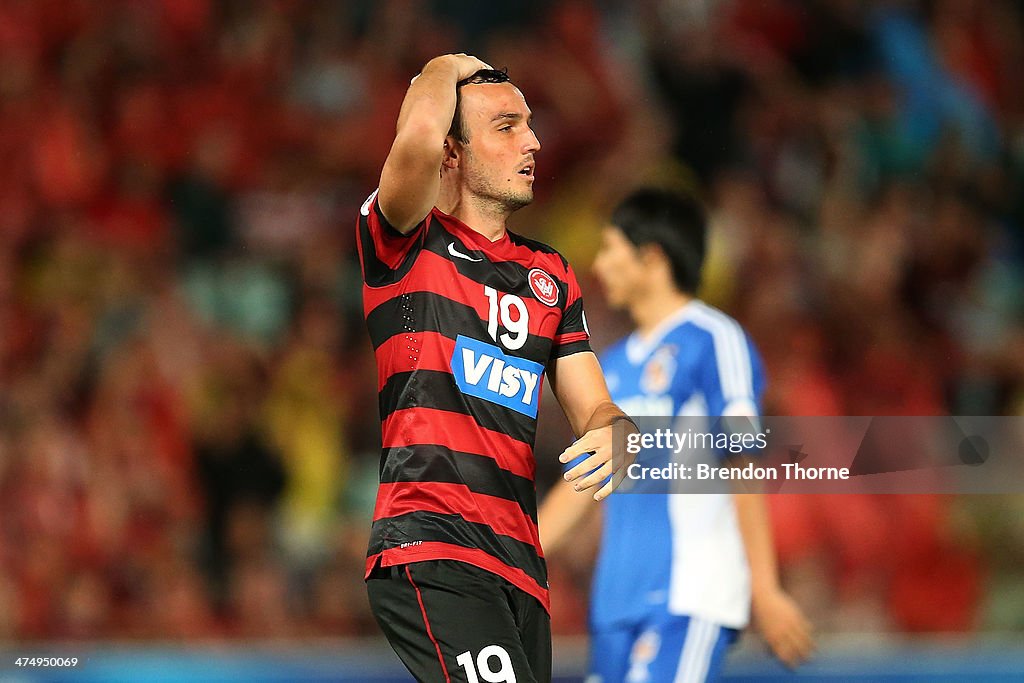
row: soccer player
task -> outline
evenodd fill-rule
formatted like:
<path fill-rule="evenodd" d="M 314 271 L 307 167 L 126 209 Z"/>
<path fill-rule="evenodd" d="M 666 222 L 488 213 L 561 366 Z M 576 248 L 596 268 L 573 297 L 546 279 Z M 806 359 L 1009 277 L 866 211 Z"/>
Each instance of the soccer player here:
<path fill-rule="evenodd" d="M 796 604 L 780 589 L 765 505 L 761 494 L 614 494 L 601 506 L 574 495 L 572 483 L 560 483 L 545 500 L 540 512 L 542 543 L 548 554 L 558 551 L 585 517 L 603 506 L 603 537 L 592 590 L 590 679 L 603 683 L 672 681 L 688 683 L 717 680 L 727 647 L 747 623 L 751 606 L 758 626 L 775 654 L 791 667 L 809 656 L 813 647 L 809 626 Z M 709 416 L 757 416 L 764 379 L 758 353 L 735 320 L 695 298 L 705 251 L 705 216 L 696 201 L 661 190 L 639 190 L 620 203 L 603 235 L 593 269 L 612 307 L 628 310 L 637 330 L 608 349 L 601 360 L 614 401 L 633 416 Z M 569 476 L 587 464 L 571 466 Z"/>
<path fill-rule="evenodd" d="M 421 681 L 550 681 L 551 650 L 547 575 L 537 527 L 533 444 L 544 372 L 578 440 L 560 456 L 564 462 L 588 452 L 589 473 L 575 479 L 586 496 L 601 499 L 612 491 L 612 423 L 630 419 L 612 403 L 595 355 L 590 350 L 580 290 L 572 268 L 554 249 L 506 230 L 507 217 L 532 201 L 539 142 L 531 127 L 531 113 L 521 92 L 502 73 L 473 57 L 461 54 L 433 58 L 412 81 L 400 111 L 395 139 L 382 171 L 379 187 L 363 204 L 356 229 L 366 320 L 376 357 L 383 444 L 378 492 L 366 566 L 369 600 L 379 625 L 408 669 Z"/>

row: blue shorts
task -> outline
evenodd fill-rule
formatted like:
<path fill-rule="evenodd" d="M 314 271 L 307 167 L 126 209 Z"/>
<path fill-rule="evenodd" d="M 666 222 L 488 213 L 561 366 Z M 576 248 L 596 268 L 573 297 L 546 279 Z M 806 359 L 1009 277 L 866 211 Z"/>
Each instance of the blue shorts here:
<path fill-rule="evenodd" d="M 737 639 L 738 631 L 698 617 L 678 616 L 664 616 L 655 621 L 634 626 L 626 626 L 593 632 L 591 636 L 589 675 L 585 683 L 710 683 L 719 679 L 727 649 Z"/>

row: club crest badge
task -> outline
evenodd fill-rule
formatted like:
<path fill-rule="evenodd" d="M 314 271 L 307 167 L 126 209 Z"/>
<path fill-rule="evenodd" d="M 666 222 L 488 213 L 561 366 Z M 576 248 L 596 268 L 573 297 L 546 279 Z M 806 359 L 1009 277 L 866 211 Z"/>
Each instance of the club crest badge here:
<path fill-rule="evenodd" d="M 631 651 L 629 663 L 630 667 L 626 680 L 630 683 L 645 683 L 651 679 L 649 667 L 657 656 L 661 644 L 659 635 L 657 631 L 649 630 L 641 634 L 635 642 Z"/>
<path fill-rule="evenodd" d="M 559 292 L 556 281 L 550 275 L 540 268 L 532 268 L 528 274 L 528 280 L 532 291 L 537 299 L 548 306 L 554 307 L 558 302 Z"/>
<path fill-rule="evenodd" d="M 674 347 L 668 346 L 660 349 L 648 360 L 643 369 L 640 382 L 641 388 L 646 394 L 662 394 L 667 392 L 673 379 L 677 366 Z"/>

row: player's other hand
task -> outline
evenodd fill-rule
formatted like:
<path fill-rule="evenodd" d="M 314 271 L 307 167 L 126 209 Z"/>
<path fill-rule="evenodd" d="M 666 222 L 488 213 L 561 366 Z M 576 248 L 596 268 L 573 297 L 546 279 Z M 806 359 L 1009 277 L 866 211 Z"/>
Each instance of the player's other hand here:
<path fill-rule="evenodd" d="M 464 53 L 442 55 L 433 59 L 424 66 L 423 71 L 434 68 L 444 68 L 453 70 L 456 82 L 469 77 L 483 69 L 492 69 L 490 65 L 475 57 Z M 420 74 L 418 74 L 410 81 L 410 85 L 416 81 Z"/>
<path fill-rule="evenodd" d="M 752 608 L 755 625 L 776 657 L 788 667 L 793 668 L 807 660 L 814 654 L 815 646 L 811 626 L 799 607 L 784 591 L 777 589 L 754 595 Z"/>
<path fill-rule="evenodd" d="M 593 498 L 597 501 L 603 500 L 619 485 L 626 475 L 627 469 L 632 460 L 623 447 L 620 458 L 613 459 L 614 425 L 591 429 L 561 453 L 559 462 L 567 463 L 586 453 L 590 455 L 565 473 L 564 478 L 577 492 L 593 492 Z M 618 423 L 628 431 L 637 431 L 633 424 L 625 421 Z"/>

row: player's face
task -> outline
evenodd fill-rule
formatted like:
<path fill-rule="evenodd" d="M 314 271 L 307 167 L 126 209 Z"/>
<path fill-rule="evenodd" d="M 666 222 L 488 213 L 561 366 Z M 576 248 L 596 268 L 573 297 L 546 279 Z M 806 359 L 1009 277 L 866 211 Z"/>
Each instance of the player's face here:
<path fill-rule="evenodd" d="M 622 308 L 627 306 L 633 297 L 642 294 L 645 271 L 638 249 L 616 226 L 610 225 L 603 229 L 599 248 L 594 260 L 592 269 L 602 288 L 609 305 L 613 308 Z"/>
<path fill-rule="evenodd" d="M 473 195 L 497 201 L 512 211 L 532 203 L 535 165 L 534 154 L 540 150 L 540 142 L 530 126 L 531 113 L 521 92 L 509 83 L 495 84 L 476 84 L 464 86 L 462 90 L 462 115 L 469 143 L 463 146 L 461 165 L 464 182 Z"/>

